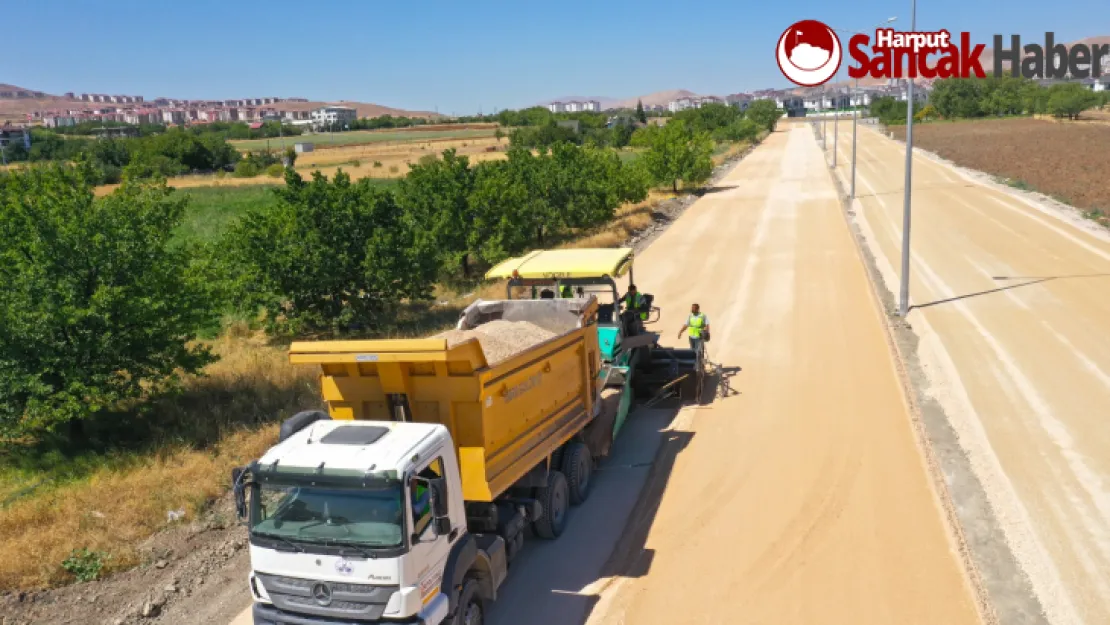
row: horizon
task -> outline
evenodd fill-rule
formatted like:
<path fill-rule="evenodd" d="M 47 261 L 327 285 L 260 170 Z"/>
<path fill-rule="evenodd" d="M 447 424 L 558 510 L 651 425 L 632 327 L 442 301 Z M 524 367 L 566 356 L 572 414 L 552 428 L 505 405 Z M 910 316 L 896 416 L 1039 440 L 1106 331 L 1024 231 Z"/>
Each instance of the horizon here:
<path fill-rule="evenodd" d="M 75 6 L 63 0 L 14 0 L 7 13 L 13 22 L 34 23 L 49 15 L 51 29 L 10 29 L 9 50 L 34 50 L 4 72 L 0 82 L 59 96 L 67 92 L 121 94 L 199 100 L 256 97 L 301 97 L 320 102 L 362 102 L 398 109 L 464 115 L 524 108 L 567 97 L 587 97 L 606 101 L 632 99 L 663 91 L 686 90 L 702 96 L 794 87 L 780 73 L 774 61 L 774 45 L 783 28 L 800 19 L 818 19 L 837 29 L 866 30 L 888 17 L 897 16 L 895 30 L 910 30 L 909 5 L 866 0 L 846 10 L 806 0 L 786 10 L 741 7 L 718 1 L 696 12 L 680 8 L 683 17 L 700 15 L 696 29 L 675 27 L 674 6 L 660 2 L 610 1 L 603 12 L 566 11 L 540 6 L 515 7 L 503 2 L 480 2 L 459 15 L 455 5 L 434 0 L 416 12 L 393 6 L 371 6 L 349 1 L 306 13 L 302 4 L 279 0 L 263 11 L 204 0 L 190 4 L 188 10 L 126 1 L 106 7 Z M 953 0 L 919 4 L 917 30 L 969 31 L 974 42 L 990 44 L 994 34 L 1019 34 L 1023 43 L 1042 41 L 1046 27 L 1033 2 L 1022 1 L 1002 14 L 987 7 L 971 7 Z M 1091 32 L 1088 16 L 1100 8 L 1093 0 L 1082 0 L 1065 15 L 1053 15 L 1051 27 L 1059 42 L 1069 42 L 1110 33 Z M 49 46 L 42 45 L 43 32 L 50 36 Z M 214 49 L 210 43 L 229 42 Z"/>

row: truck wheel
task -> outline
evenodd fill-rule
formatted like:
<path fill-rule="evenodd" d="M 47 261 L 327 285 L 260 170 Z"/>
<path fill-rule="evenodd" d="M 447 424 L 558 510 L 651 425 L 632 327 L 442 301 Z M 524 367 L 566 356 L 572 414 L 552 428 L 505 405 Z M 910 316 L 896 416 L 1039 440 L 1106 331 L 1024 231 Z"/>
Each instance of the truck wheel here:
<path fill-rule="evenodd" d="M 569 500 L 572 505 L 578 505 L 582 503 L 588 498 L 592 482 L 592 457 L 586 445 L 580 442 L 571 442 L 567 448 L 564 458 L 562 469 L 567 479 L 569 495 Z"/>
<path fill-rule="evenodd" d="M 538 489 L 537 497 L 543 509 L 541 518 L 533 521 L 532 526 L 534 532 L 539 538 L 550 540 L 557 538 L 563 531 L 566 525 L 569 496 L 566 478 L 560 471 L 549 471 L 546 487 Z"/>
<path fill-rule="evenodd" d="M 460 594 L 455 616 L 451 625 L 482 625 L 484 621 L 484 611 L 481 598 L 478 594 L 478 582 L 470 577 L 466 582 Z"/>

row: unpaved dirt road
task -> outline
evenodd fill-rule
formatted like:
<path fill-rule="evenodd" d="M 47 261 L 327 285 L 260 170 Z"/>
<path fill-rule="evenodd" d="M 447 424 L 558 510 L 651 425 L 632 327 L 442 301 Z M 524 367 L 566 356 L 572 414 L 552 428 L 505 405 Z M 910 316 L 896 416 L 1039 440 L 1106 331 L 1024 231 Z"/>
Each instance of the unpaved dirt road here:
<path fill-rule="evenodd" d="M 638 413 L 599 477 L 592 499 L 573 513 L 567 533 L 554 543 L 531 542 L 489 616 L 491 625 L 613 623 L 645 625 L 684 623 L 740 623 L 848 625 L 973 624 L 980 618 L 918 446 L 867 278 L 809 128 L 778 131 L 692 207 L 638 258 L 635 273 L 639 289 L 653 293 L 664 314 L 657 327 L 671 345 L 692 301 L 700 302 L 712 325 L 711 357 L 734 370 L 729 382 L 736 393 L 702 408 L 686 408 L 673 418 L 656 412 Z M 250 623 L 246 612 L 234 624 Z"/>
<path fill-rule="evenodd" d="M 678 454 L 654 518 L 639 519 L 647 538 L 642 551 L 633 545 L 614 557 L 642 576 L 617 580 L 591 616 L 590 623 L 669 624 L 673 623 L 862 624 L 958 624 L 979 622 L 976 604 L 950 538 L 919 449 L 883 330 L 883 321 L 811 130 L 785 125 L 720 183 L 718 190 L 699 201 L 637 260 L 636 279 L 641 290 L 654 293 L 664 312 L 658 329 L 672 343 L 691 302 L 698 302 L 710 318 L 712 360 L 743 369 L 730 380 L 738 394 L 680 415 L 677 430 L 691 432 L 687 447 Z"/>
<path fill-rule="evenodd" d="M 920 338 L 919 354 L 929 392 L 942 405 L 996 514 L 1004 535 L 1052 624 L 1110 623 L 1110 430 L 1106 422 L 1110 389 L 1110 236 L 1079 217 L 986 179 L 919 155 L 914 158 L 910 325 Z M 859 137 L 856 218 L 888 286 L 896 292 L 900 253 L 904 146 L 871 131 L 861 131 Z M 838 174 L 847 180 L 850 170 L 850 124 L 841 127 Z M 999 154 L 997 158 L 1021 158 L 1021 154 Z"/>

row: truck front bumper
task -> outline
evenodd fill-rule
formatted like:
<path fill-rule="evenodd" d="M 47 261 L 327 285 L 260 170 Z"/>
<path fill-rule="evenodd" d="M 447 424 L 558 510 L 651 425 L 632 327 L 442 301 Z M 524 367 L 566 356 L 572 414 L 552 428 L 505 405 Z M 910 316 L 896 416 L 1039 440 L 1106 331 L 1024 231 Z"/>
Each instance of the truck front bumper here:
<path fill-rule="evenodd" d="M 277 609 L 271 605 L 255 602 L 252 610 L 254 625 L 429 625 L 423 618 L 410 619 L 398 621 L 392 620 L 363 621 L 341 620 L 295 614 Z"/>

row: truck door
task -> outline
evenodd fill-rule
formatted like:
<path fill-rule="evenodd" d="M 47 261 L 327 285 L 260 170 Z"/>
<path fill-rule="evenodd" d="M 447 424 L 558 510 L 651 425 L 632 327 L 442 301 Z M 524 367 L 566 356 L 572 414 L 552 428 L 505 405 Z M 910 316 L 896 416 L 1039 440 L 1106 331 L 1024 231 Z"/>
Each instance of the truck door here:
<path fill-rule="evenodd" d="M 434 520 L 435 512 L 432 503 L 432 492 L 426 480 L 436 480 L 444 477 L 444 461 L 442 456 L 437 456 L 413 473 L 409 481 L 409 493 L 412 545 L 411 552 L 413 559 L 415 577 L 414 581 L 420 590 L 422 601 L 426 603 L 433 598 L 441 586 L 443 569 L 456 535 L 454 532 L 445 536 L 437 536 Z"/>

